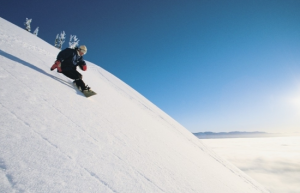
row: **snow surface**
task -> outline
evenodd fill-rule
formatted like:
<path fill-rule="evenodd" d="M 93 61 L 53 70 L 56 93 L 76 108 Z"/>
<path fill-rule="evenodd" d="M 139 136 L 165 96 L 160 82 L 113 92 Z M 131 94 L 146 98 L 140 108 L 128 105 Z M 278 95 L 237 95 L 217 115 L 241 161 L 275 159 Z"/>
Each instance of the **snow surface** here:
<path fill-rule="evenodd" d="M 99 94 L 90 98 L 86 98 L 72 86 L 72 80 L 50 69 L 59 50 L 32 34 L 0 18 L 0 124 L 1 128 L 0 137 L 0 193 L 15 192 L 98 192 L 117 193 L 121 192 L 136 193 L 157 193 L 161 192 L 176 193 L 213 193 L 217 192 L 228 193 L 238 193 L 267 192 L 263 187 L 238 169 L 218 156 L 204 145 L 199 139 L 133 89 L 120 80 L 97 65 L 87 62 L 88 71 L 82 72 L 84 81 Z"/>

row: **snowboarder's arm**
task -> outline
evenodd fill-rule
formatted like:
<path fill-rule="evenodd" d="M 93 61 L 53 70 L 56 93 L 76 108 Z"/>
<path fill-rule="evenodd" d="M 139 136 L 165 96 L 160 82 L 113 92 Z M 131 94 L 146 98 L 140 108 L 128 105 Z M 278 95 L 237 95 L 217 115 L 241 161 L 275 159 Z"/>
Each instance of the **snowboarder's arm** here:
<path fill-rule="evenodd" d="M 58 61 L 62 62 L 66 59 L 68 58 L 73 54 L 73 50 L 72 49 L 68 49 L 68 48 L 64 50 L 63 50 L 58 54 L 57 59 Z"/>

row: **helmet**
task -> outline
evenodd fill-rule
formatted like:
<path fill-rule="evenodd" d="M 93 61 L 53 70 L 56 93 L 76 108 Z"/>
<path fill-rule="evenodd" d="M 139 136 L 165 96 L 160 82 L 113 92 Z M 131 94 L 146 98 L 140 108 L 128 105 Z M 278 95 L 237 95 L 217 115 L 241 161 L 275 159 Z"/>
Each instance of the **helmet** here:
<path fill-rule="evenodd" d="M 81 45 L 78 50 L 85 54 L 87 53 L 87 49 L 85 45 Z"/>

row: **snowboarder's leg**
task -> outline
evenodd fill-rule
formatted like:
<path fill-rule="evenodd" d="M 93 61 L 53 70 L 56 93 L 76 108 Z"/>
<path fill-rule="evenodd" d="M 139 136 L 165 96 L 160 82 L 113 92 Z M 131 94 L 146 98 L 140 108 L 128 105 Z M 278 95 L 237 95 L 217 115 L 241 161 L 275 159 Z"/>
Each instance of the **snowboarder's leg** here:
<path fill-rule="evenodd" d="M 81 92 L 82 91 L 86 89 L 86 85 L 85 84 L 82 80 L 83 79 L 75 79 L 75 82 L 78 88 L 80 88 Z"/>
<path fill-rule="evenodd" d="M 77 87 L 81 89 L 81 91 L 86 90 L 87 88 L 87 87 L 83 81 L 82 78 L 82 76 L 78 71 L 74 70 L 72 71 L 61 72 L 64 74 L 64 75 L 76 81 L 73 82 L 75 82 Z"/>
<path fill-rule="evenodd" d="M 77 71 L 76 70 L 72 70 L 70 71 L 63 71 L 62 74 L 63 74 L 69 78 L 74 80 L 78 79 L 82 79 L 82 75 Z"/>

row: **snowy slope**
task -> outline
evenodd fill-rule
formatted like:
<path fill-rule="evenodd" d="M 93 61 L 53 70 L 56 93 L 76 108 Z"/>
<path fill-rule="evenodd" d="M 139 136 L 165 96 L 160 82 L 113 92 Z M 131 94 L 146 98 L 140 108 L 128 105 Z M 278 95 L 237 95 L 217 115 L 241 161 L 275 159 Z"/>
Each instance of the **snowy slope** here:
<path fill-rule="evenodd" d="M 236 168 L 220 158 L 202 144 L 196 137 L 142 96 L 120 80 L 96 65 L 88 62 L 88 71 L 82 72 L 85 82 L 99 94 L 87 99 L 71 85 L 71 80 L 49 69 L 56 57 L 58 50 L 37 37 L 1 18 L 0 19 L 0 137 L 0 192 L 100 192 L 157 193 L 161 192 L 176 193 L 212 193 L 216 192 L 229 193 L 267 192 L 264 188 Z"/>

